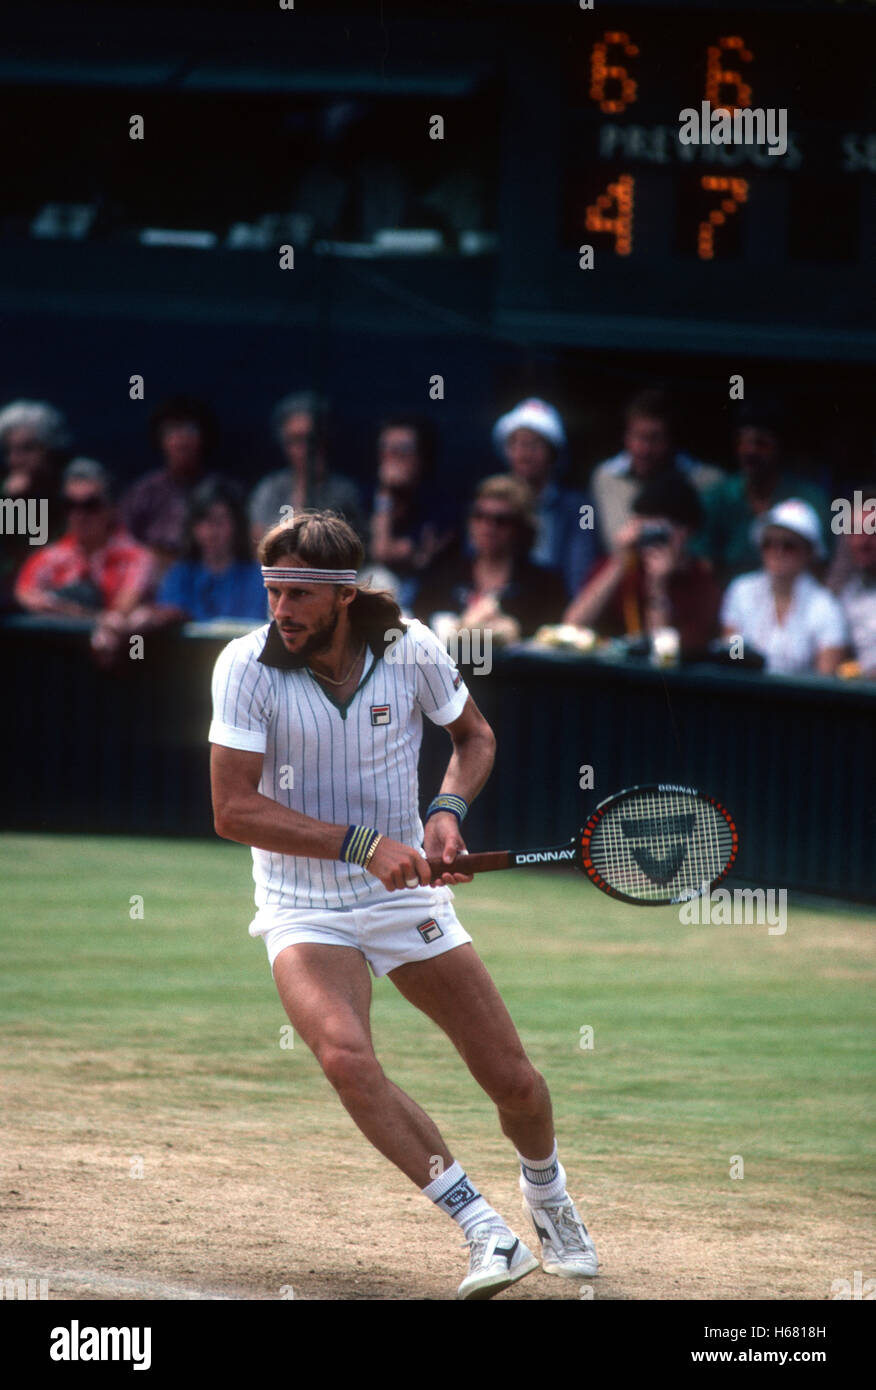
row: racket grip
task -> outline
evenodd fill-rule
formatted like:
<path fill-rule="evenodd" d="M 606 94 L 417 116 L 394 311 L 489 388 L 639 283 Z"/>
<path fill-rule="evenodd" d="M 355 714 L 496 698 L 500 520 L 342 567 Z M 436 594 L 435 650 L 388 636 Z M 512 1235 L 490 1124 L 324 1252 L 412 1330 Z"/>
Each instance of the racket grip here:
<path fill-rule="evenodd" d="M 429 859 L 428 863 L 434 875 L 438 877 L 445 873 L 471 874 L 511 868 L 511 854 L 507 851 L 468 854 L 460 856 L 448 864 L 439 859 Z"/>

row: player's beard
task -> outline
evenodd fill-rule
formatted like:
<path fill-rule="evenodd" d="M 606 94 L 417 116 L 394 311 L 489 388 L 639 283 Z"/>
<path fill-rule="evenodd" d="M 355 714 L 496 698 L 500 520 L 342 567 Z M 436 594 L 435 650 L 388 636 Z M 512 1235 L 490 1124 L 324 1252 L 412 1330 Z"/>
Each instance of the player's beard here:
<path fill-rule="evenodd" d="M 306 662 L 311 657 L 327 649 L 331 644 L 334 638 L 340 617 L 341 607 L 339 599 L 335 595 L 333 609 L 329 616 L 310 634 L 301 646 L 295 649 L 295 656 Z"/>

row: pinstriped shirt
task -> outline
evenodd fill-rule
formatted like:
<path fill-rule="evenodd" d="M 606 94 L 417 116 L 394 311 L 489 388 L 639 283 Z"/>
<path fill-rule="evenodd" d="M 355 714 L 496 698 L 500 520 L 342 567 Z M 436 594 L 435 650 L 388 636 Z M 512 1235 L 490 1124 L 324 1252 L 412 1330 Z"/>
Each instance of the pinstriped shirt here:
<path fill-rule="evenodd" d="M 340 707 L 305 667 L 291 666 L 278 633 L 271 623 L 227 644 L 215 664 L 212 683 L 213 715 L 209 742 L 264 755 L 259 793 L 307 816 L 339 825 L 364 824 L 403 844 L 423 848 L 423 826 L 418 813 L 418 763 L 424 714 L 436 725 L 450 724 L 461 714 L 469 694 L 448 652 L 428 627 L 413 619 L 393 645 L 369 651 L 362 680 L 350 700 Z M 252 848 L 255 904 L 345 910 L 385 898 L 386 890 L 377 878 L 358 866 L 337 861 L 294 856 Z"/>

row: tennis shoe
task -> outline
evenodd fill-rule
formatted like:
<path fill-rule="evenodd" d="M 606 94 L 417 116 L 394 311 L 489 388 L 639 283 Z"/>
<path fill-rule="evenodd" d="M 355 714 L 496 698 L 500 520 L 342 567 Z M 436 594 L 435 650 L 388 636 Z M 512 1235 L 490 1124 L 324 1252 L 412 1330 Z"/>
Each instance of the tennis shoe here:
<path fill-rule="evenodd" d="M 566 1196 L 562 1201 L 534 1207 L 524 1198 L 524 1202 L 541 1242 L 543 1267 L 546 1273 L 568 1278 L 592 1277 L 598 1273 L 598 1259 L 594 1244 L 570 1197 Z"/>
<path fill-rule="evenodd" d="M 487 1300 L 538 1268 L 539 1262 L 532 1253 L 506 1225 L 488 1221 L 474 1227 L 465 1243 L 470 1249 L 469 1273 L 460 1285 L 457 1294 L 457 1300 Z"/>

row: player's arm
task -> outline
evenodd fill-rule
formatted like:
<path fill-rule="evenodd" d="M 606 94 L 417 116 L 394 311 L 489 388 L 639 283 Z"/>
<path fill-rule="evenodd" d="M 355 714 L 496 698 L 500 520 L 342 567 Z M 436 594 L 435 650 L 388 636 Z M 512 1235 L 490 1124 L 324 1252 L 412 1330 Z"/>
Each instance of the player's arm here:
<path fill-rule="evenodd" d="M 441 793 L 453 793 L 463 797 L 469 805 L 482 789 L 491 773 L 495 757 L 496 740 L 492 730 L 470 695 L 460 716 L 445 727 L 452 741 L 453 749 L 446 773 L 440 789 Z"/>
<path fill-rule="evenodd" d="M 440 792 L 459 795 L 470 805 L 487 781 L 495 759 L 496 740 L 492 730 L 470 695 L 461 714 L 456 720 L 445 726 L 452 740 L 453 749 Z M 457 818 L 450 812 L 438 812 L 427 819 L 424 834 L 424 849 L 428 858 L 440 858 L 449 863 L 466 850 Z M 445 874 L 437 882 L 448 884 L 471 881 L 471 875 Z"/>
<path fill-rule="evenodd" d="M 211 779 L 214 826 L 217 834 L 224 838 L 271 852 L 309 858 L 338 859 L 348 827 L 320 821 L 284 806 L 259 792 L 264 755 L 213 743 L 211 747 Z M 382 837 L 367 869 L 390 890 L 403 888 L 411 880 L 428 884 L 430 877 L 428 865 L 416 849 Z"/>
<path fill-rule="evenodd" d="M 339 827 L 320 822 L 288 808 L 260 793 L 258 789 L 265 755 L 213 744 L 211 748 L 211 785 L 215 831 L 222 837 L 272 852 L 310 857 L 327 858 L 338 857 L 345 831 Z"/>

